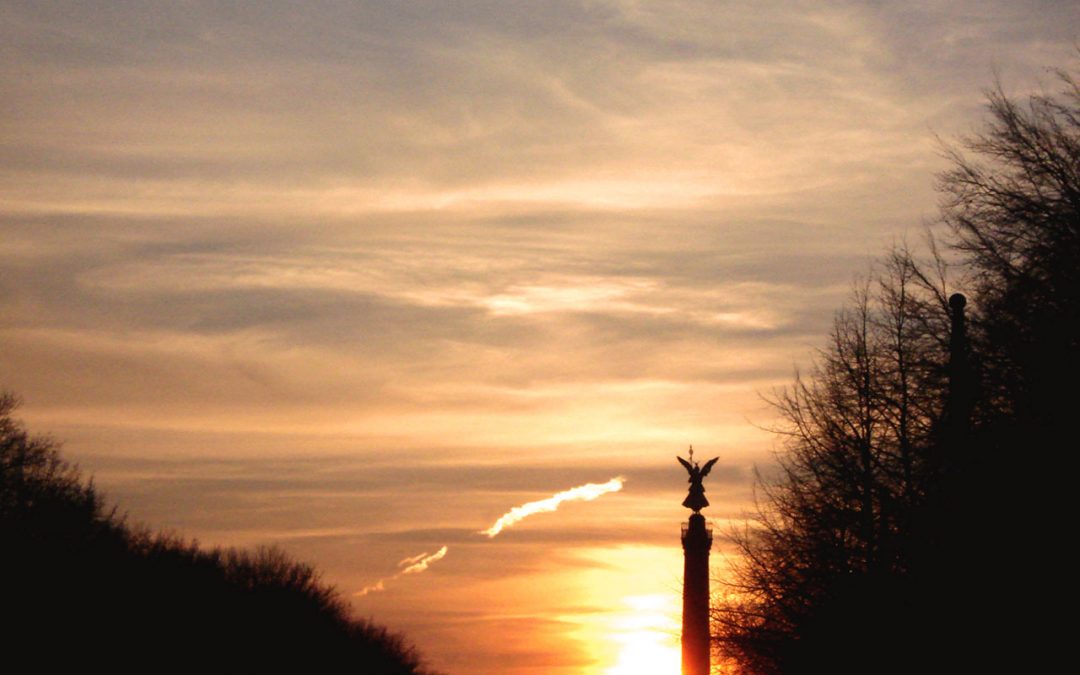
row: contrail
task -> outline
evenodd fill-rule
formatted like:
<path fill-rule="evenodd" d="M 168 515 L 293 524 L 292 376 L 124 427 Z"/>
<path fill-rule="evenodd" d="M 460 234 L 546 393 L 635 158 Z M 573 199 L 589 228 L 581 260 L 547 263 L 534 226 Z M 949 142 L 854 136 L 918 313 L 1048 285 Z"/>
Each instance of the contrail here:
<path fill-rule="evenodd" d="M 353 594 L 354 597 L 361 597 L 366 595 L 372 592 L 380 591 L 384 590 L 384 580 L 380 580 L 374 584 L 368 586 Z"/>
<path fill-rule="evenodd" d="M 361 597 L 373 592 L 384 591 L 386 583 L 405 575 L 419 573 L 425 570 L 433 563 L 445 557 L 448 551 L 448 547 L 444 546 L 432 554 L 424 553 L 404 559 L 398 563 L 398 567 L 404 567 L 401 571 L 390 577 L 382 579 L 373 584 L 368 586 L 353 594 L 354 597 Z"/>
<path fill-rule="evenodd" d="M 526 517 L 538 513 L 555 511 L 564 501 L 591 501 L 605 494 L 621 490 L 625 479 L 620 476 L 601 484 L 590 483 L 560 492 L 547 499 L 531 502 L 515 507 L 501 517 L 489 528 L 480 532 L 492 538 L 499 534 L 502 530 L 515 524 Z"/>
<path fill-rule="evenodd" d="M 429 555 L 424 554 L 417 560 L 401 571 L 397 576 L 418 573 L 425 570 L 433 563 L 443 558 L 446 554 L 448 550 L 448 546 L 442 546 L 436 553 Z M 416 560 L 415 559 L 405 559 L 407 560 Z"/>
<path fill-rule="evenodd" d="M 430 555 L 426 552 L 414 556 L 408 557 L 400 561 L 397 566 L 400 568 L 410 566 L 429 556 Z"/>
<path fill-rule="evenodd" d="M 527 503 L 512 509 L 501 517 L 489 528 L 480 532 L 492 539 L 504 529 L 535 513 L 555 511 L 564 501 L 592 501 L 605 494 L 621 490 L 624 483 L 624 477 L 616 477 L 603 484 L 590 483 L 560 492 L 546 499 Z M 445 557 L 448 551 L 448 546 L 443 546 L 432 555 L 426 552 L 405 558 L 398 562 L 399 571 L 392 576 L 381 579 L 353 594 L 354 597 L 361 597 L 373 592 L 384 591 L 386 584 L 403 576 L 423 572 L 432 564 Z"/>

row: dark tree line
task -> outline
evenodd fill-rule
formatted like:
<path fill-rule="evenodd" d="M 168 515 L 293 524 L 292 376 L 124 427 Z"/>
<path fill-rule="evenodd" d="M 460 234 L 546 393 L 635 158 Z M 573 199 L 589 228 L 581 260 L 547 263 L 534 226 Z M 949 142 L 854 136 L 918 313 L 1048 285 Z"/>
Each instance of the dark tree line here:
<path fill-rule="evenodd" d="M 30 434 L 12 415 L 18 399 L 0 393 L 0 611 L 4 619 L 0 634 L 4 665 L 46 673 L 61 667 L 103 667 L 112 672 L 160 671 L 183 667 L 216 672 L 228 667 L 247 671 L 264 667 L 312 672 L 333 668 L 382 675 L 420 675 L 426 672 L 413 648 L 378 625 L 351 617 L 347 605 L 333 588 L 321 582 L 315 569 L 271 547 L 253 552 L 200 548 L 196 543 L 132 526 L 106 505 L 98 490 L 60 455 L 55 440 Z"/>
<path fill-rule="evenodd" d="M 907 248 L 893 250 L 835 319 L 828 344 L 819 353 L 813 369 L 775 397 L 787 442 L 777 474 L 759 478 L 759 509 L 755 519 L 735 537 L 743 560 L 713 611 L 715 644 L 733 673 L 858 672 L 1032 672 L 1056 648 L 1053 624 L 1046 612 L 1052 598 L 1072 587 L 1061 557 L 1071 492 L 1067 467 L 1077 440 L 1070 423 L 1076 414 L 1080 360 L 1080 87 L 1068 73 L 1058 72 L 1062 92 L 1015 101 L 996 88 L 988 94 L 988 118 L 982 130 L 949 152 L 952 168 L 939 177 L 944 233 L 921 260 Z M 965 291 L 968 302 L 949 296 L 951 275 Z M 957 260 L 950 270 L 942 258 Z"/>

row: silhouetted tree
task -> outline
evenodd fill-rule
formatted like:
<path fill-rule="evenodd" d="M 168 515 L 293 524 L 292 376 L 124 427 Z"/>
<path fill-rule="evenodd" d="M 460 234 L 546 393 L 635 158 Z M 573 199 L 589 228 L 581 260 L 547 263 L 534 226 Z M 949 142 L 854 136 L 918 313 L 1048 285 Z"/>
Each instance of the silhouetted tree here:
<path fill-rule="evenodd" d="M 944 534 L 938 537 L 944 568 L 935 580 L 955 601 L 945 610 L 963 614 L 981 644 L 994 643 L 993 668 L 1012 667 L 1030 672 L 1052 667 L 1044 661 L 1065 643 L 1054 636 L 1053 621 L 1039 620 L 1073 578 L 1057 548 L 1069 527 L 1066 518 L 1074 509 L 1070 448 L 1076 445 L 1077 382 L 1080 377 L 1080 164 L 1080 87 L 1070 73 L 1058 71 L 1061 93 L 1030 96 L 1024 103 L 1006 97 L 999 86 L 989 93 L 990 120 L 982 131 L 962 144 L 973 159 L 956 151 L 953 169 L 941 176 L 940 186 L 946 197 L 942 215 L 968 271 L 975 304 L 971 324 L 972 355 L 979 386 L 966 443 L 952 443 L 954 469 L 949 477 Z M 964 643 L 975 650 L 975 637 Z"/>
<path fill-rule="evenodd" d="M 973 160 L 953 150 L 954 168 L 940 177 L 940 187 L 946 197 L 942 215 L 954 236 L 953 244 L 964 256 L 978 302 L 978 311 L 974 318 L 979 352 L 988 365 L 984 372 L 985 405 L 991 414 L 1058 423 L 1062 414 L 1070 415 L 1074 400 L 1060 394 L 1074 386 L 1077 369 L 1080 316 L 1080 267 L 1076 263 L 1080 246 L 1080 86 L 1068 73 L 1058 72 L 1066 90 L 1059 96 L 1032 95 L 1025 106 L 1005 96 L 999 87 L 988 94 L 992 121 L 982 133 L 965 141 L 964 147 L 983 161 Z"/>
<path fill-rule="evenodd" d="M 868 649 L 880 642 L 882 596 L 901 592 L 889 579 L 904 577 L 911 564 L 909 538 L 915 511 L 927 500 L 931 469 L 927 450 L 938 427 L 948 352 L 936 336 L 942 324 L 949 325 L 937 289 L 904 250 L 896 250 L 870 281 L 856 288 L 851 304 L 835 317 L 828 346 L 819 352 L 813 371 L 779 394 L 773 402 L 785 420 L 786 451 L 779 458 L 779 476 L 759 479 L 760 507 L 755 523 L 735 538 L 743 556 L 734 581 L 729 584 L 727 600 L 714 611 L 719 641 L 727 657 L 749 672 L 799 672 L 824 668 L 834 671 L 855 670 L 868 666 L 850 647 L 854 640 Z"/>
<path fill-rule="evenodd" d="M 5 620 L 0 642 L 9 661 L 17 654 L 30 661 L 19 668 L 47 670 L 70 665 L 108 664 L 109 670 L 159 670 L 182 665 L 244 668 L 292 666 L 304 672 L 342 668 L 382 675 L 418 675 L 426 672 L 413 648 L 378 625 L 350 618 L 348 606 L 333 588 L 321 582 L 313 566 L 294 561 L 278 548 L 261 548 L 252 553 L 237 550 L 203 549 L 193 542 L 131 526 L 109 509 L 92 484 L 83 480 L 78 469 L 61 458 L 56 441 L 31 435 L 11 416 L 18 402 L 12 394 L 0 393 L 0 606 Z"/>
<path fill-rule="evenodd" d="M 715 613 L 718 644 L 735 670 L 752 673 L 933 671 L 1031 669 L 1040 651 L 1029 647 L 1044 633 L 1040 601 L 1069 577 L 1044 551 L 1008 539 L 1016 536 L 1050 546 L 1060 535 L 1069 487 L 1060 449 L 1075 444 L 1070 426 L 1080 359 L 1080 91 L 1070 75 L 1060 72 L 1063 94 L 1032 96 L 1025 106 L 1005 96 L 999 86 L 988 94 L 990 116 L 985 129 L 950 152 L 954 168 L 940 176 L 947 244 L 955 250 L 973 301 L 968 328 L 956 321 L 963 304 L 948 302 L 940 256 L 918 265 L 904 249 L 893 253 L 871 283 L 858 288 L 850 305 L 837 316 L 829 341 L 808 378 L 800 377 L 776 399 L 788 444 L 779 461 L 779 477 L 758 480 L 762 491 L 758 516 L 735 540 L 743 553 L 741 565 Z M 1016 593 L 1017 580 L 1041 590 Z"/>

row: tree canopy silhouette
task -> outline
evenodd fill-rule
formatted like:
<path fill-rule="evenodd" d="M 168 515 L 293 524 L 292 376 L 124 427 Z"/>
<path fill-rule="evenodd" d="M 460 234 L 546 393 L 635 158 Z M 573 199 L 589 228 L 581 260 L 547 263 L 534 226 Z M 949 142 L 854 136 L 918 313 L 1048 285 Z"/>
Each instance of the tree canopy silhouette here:
<path fill-rule="evenodd" d="M 760 501 L 756 518 L 734 538 L 743 556 L 714 614 L 716 643 L 733 671 L 752 673 L 950 671 L 1032 669 L 1039 652 L 1030 648 L 1044 632 L 1039 602 L 1064 578 L 1059 565 L 1038 548 L 1058 540 L 1068 491 L 1061 465 L 1080 372 L 1080 268 L 1080 88 L 1069 73 L 1057 72 L 1063 91 L 1013 101 L 999 85 L 988 93 L 988 118 L 982 130 L 947 152 L 953 167 L 939 176 L 945 244 L 958 259 L 956 271 L 971 300 L 966 321 L 963 297 L 948 299 L 945 265 L 932 240 L 928 261 L 920 261 L 906 248 L 894 250 L 837 316 L 827 346 L 820 351 L 813 369 L 775 397 L 787 442 L 776 475 L 759 477 Z M 1041 589 L 1018 592 L 1018 583 Z"/>
<path fill-rule="evenodd" d="M 419 675 L 426 672 L 414 650 L 403 639 L 370 622 L 350 618 L 348 606 L 310 565 L 294 561 L 277 548 L 261 548 L 253 552 L 200 548 L 196 543 L 129 525 L 105 504 L 97 489 L 61 457 L 55 440 L 30 434 L 11 416 L 19 401 L 10 393 L 1 393 L 0 406 L 0 597 L 6 621 L 2 640 L 9 658 L 16 650 L 31 657 L 30 666 L 40 667 L 101 662 L 125 669 L 158 669 L 170 665 L 293 666 L 308 671 L 344 667 L 381 675 Z"/>

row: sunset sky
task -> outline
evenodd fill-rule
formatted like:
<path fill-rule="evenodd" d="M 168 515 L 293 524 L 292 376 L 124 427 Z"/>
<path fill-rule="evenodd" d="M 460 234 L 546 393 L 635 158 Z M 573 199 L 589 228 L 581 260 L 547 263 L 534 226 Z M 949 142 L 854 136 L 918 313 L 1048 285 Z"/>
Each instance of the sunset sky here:
<path fill-rule="evenodd" d="M 731 547 L 721 538 L 752 507 L 753 469 L 779 448 L 766 396 L 808 363 L 857 275 L 894 241 L 917 240 L 936 212 L 933 175 L 947 165 L 936 142 L 975 130 L 996 71 L 1006 91 L 1020 96 L 1055 82 L 1047 67 L 1076 63 L 1080 5 L 1070 2 L 454 1 L 63 3 L 0 1 L 0 387 L 22 395 L 21 416 L 34 431 L 50 433 L 130 519 L 217 545 L 276 544 L 319 567 L 361 615 L 405 632 L 434 666 L 451 675 L 676 675 L 681 556 L 678 541 L 686 474 L 673 458 L 693 442 L 697 458 L 721 457 L 706 484 L 715 531 L 714 576 L 720 579 Z M 530 516 L 490 537 L 482 533 L 513 507 L 618 477 L 622 488 Z"/>

